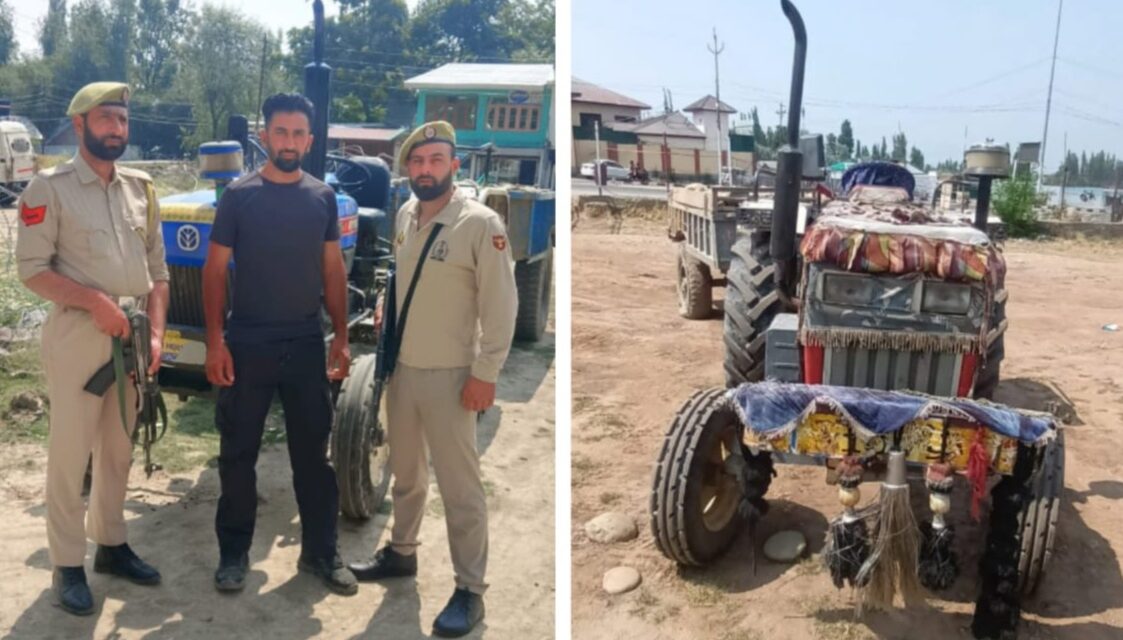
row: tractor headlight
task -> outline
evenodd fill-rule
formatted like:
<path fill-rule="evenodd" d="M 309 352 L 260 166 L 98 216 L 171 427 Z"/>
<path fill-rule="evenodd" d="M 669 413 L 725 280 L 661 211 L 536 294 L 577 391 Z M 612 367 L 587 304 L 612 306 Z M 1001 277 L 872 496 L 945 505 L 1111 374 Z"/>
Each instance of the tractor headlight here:
<path fill-rule="evenodd" d="M 923 285 L 922 311 L 933 313 L 964 315 L 968 313 L 971 300 L 971 285 L 933 281 L 926 281 Z"/>
<path fill-rule="evenodd" d="M 823 300 L 827 303 L 848 306 L 868 306 L 873 305 L 876 291 L 876 283 L 870 278 L 858 276 L 837 274 L 832 273 L 825 275 L 823 283 Z"/>

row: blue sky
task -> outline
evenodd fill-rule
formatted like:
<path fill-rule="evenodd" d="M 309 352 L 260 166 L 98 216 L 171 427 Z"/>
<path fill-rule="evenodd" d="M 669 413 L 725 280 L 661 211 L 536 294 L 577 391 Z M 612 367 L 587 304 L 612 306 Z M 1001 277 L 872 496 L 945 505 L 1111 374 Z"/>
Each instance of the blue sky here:
<path fill-rule="evenodd" d="M 969 144 L 990 136 L 999 142 L 1035 141 L 1041 139 L 1057 10 L 1057 0 L 967 2 L 963 0 L 876 2 L 869 0 L 795 0 L 808 29 L 808 47 L 803 127 L 815 132 L 837 132 L 843 118 L 851 119 L 856 137 L 866 146 L 892 136 L 900 127 L 933 165 L 946 158 L 962 159 L 965 126 Z M 725 49 L 721 56 L 722 100 L 745 112 L 756 105 L 764 126 L 777 124 L 779 102 L 787 103 L 794 38 L 777 0 L 610 1 L 573 0 L 573 74 L 661 108 L 663 86 L 671 89 L 676 109 L 714 90 L 713 58 L 707 50 L 715 25 Z M 1105 149 L 1123 157 L 1123 3 L 1110 0 L 1068 0 L 1063 11 L 1046 160 L 1050 168 L 1060 165 L 1065 131 L 1070 151 Z"/>

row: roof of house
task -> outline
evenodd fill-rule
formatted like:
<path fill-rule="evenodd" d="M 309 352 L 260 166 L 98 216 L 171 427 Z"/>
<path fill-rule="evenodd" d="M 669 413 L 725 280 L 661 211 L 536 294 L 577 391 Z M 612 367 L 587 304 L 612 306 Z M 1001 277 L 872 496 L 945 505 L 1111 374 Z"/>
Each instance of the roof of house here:
<path fill-rule="evenodd" d="M 554 83 L 554 67 L 548 64 L 516 64 L 512 63 L 494 64 L 464 63 L 450 63 L 404 81 L 404 86 L 411 89 L 540 89 Z"/>
<path fill-rule="evenodd" d="M 682 109 L 686 112 L 705 111 L 717 111 L 719 102 L 713 95 L 707 95 Z M 724 102 L 720 102 L 720 111 L 727 113 L 736 113 L 737 110 Z"/>
<path fill-rule="evenodd" d="M 612 123 L 615 130 L 626 131 L 639 135 L 650 135 L 676 137 L 705 138 L 705 134 L 701 131 L 685 116 L 677 112 L 669 114 L 663 114 L 646 119 L 638 123 Z"/>
<path fill-rule="evenodd" d="M 341 124 L 331 124 L 328 130 L 328 139 L 371 142 L 388 142 L 393 141 L 406 132 L 406 128 L 380 128 Z"/>
<path fill-rule="evenodd" d="M 639 101 L 586 81 L 573 76 L 572 81 L 572 101 L 576 102 L 607 105 L 650 110 L 651 106 Z"/>

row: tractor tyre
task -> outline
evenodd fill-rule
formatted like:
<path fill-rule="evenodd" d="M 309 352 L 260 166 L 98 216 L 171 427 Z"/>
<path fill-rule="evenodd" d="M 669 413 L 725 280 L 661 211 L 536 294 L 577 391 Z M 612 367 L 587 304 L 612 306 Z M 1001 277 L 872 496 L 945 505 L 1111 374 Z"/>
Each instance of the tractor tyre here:
<path fill-rule="evenodd" d="M 1015 637 L 1023 599 L 1032 594 L 1040 583 L 1053 550 L 1063 484 L 1064 462 L 1064 445 L 1063 432 L 1058 432 L 1056 438 L 1041 449 L 1020 444 L 1013 474 L 1002 478 L 991 492 L 992 505 L 985 548 L 980 561 L 980 590 L 971 629 L 976 637 L 1002 639 Z"/>
<path fill-rule="evenodd" d="M 741 506 L 744 491 L 741 479 L 735 471 L 739 465 L 729 463 L 728 457 L 742 454 L 740 443 L 743 426 L 721 387 L 696 392 L 677 413 L 665 437 L 656 467 L 650 501 L 651 528 L 658 547 L 665 556 L 681 565 L 701 566 L 715 559 L 730 546 L 746 522 Z M 771 479 L 771 458 L 765 461 L 769 473 L 763 475 L 755 493 L 762 497 Z"/>
<path fill-rule="evenodd" d="M 1001 363 L 1004 358 L 1004 345 L 1005 331 L 1001 324 L 1006 320 L 1006 294 L 1003 290 L 1001 302 L 996 301 L 990 326 L 998 329 L 999 333 L 993 342 L 988 346 L 986 355 L 977 375 L 973 397 L 992 400 L 1000 380 Z"/>
<path fill-rule="evenodd" d="M 515 266 L 515 275 L 518 294 L 518 310 L 514 339 L 521 342 L 538 342 L 544 335 L 550 308 L 551 286 L 553 267 L 553 251 L 551 247 L 543 258 L 533 262 L 518 262 Z"/>
<path fill-rule="evenodd" d="M 728 272 L 724 306 L 724 367 L 726 387 L 734 387 L 743 383 L 763 380 L 765 361 L 765 332 L 780 309 L 781 303 L 774 282 L 774 266 L 770 251 L 768 234 L 760 232 L 741 235 L 731 248 L 732 256 Z"/>
<path fill-rule="evenodd" d="M 385 499 L 390 479 L 389 462 L 389 450 L 379 416 L 375 414 L 374 379 L 376 358 L 373 354 L 357 357 L 352 366 L 350 374 L 343 382 L 337 400 L 330 447 L 331 458 L 336 472 L 342 513 L 350 519 L 366 520 L 374 516 Z"/>
<path fill-rule="evenodd" d="M 680 315 L 684 318 L 694 320 L 708 319 L 712 314 L 713 308 L 713 280 L 708 265 L 688 253 L 685 243 L 681 247 L 677 260 L 677 289 Z"/>

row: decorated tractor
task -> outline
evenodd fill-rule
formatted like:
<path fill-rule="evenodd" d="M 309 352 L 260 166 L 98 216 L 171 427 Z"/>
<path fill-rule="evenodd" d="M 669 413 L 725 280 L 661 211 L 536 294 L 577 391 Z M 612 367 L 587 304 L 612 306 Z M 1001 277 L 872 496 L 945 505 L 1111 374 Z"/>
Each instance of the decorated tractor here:
<path fill-rule="evenodd" d="M 787 146 L 780 150 L 771 227 L 745 230 L 733 246 L 725 308 L 726 387 L 699 391 L 680 409 L 668 430 L 656 467 L 650 506 L 652 532 L 662 553 L 681 565 L 703 565 L 716 561 L 746 527 L 751 532 L 768 511 L 767 492 L 779 464 L 824 465 L 828 483 L 837 485 L 842 512 L 830 522 L 821 557 L 836 587 L 853 587 L 859 610 L 912 602 L 924 592 L 948 589 L 960 572 L 950 518 L 956 476 L 965 476 L 971 517 L 990 521 L 979 566 L 973 633 L 980 638 L 1014 638 L 1023 598 L 1033 593 L 1042 580 L 1054 546 L 1064 470 L 1064 435 L 1053 415 L 1003 407 L 989 401 L 998 383 L 1006 325 L 1005 260 L 986 232 L 991 180 L 1007 175 L 1009 158 L 1005 148 L 978 145 L 967 152 L 967 174 L 978 179 L 978 199 L 973 222 L 912 202 L 904 180 L 890 164 L 858 165 L 844 179 L 844 194 L 811 213 L 800 236 L 796 233 L 803 165 L 798 139 L 806 35 L 800 14 L 788 0 L 781 3 L 797 39 Z M 908 495 L 922 484 L 929 497 L 929 514 L 914 514 Z M 862 506 L 861 483 L 881 480 L 877 498 Z"/>

